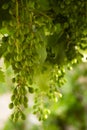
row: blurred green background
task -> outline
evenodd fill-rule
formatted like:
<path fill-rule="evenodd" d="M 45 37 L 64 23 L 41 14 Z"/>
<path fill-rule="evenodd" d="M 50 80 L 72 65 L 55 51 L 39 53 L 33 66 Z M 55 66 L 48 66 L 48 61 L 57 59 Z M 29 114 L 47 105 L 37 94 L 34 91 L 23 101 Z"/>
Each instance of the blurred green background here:
<path fill-rule="evenodd" d="M 67 81 L 65 85 L 60 88 L 60 90 L 63 96 L 61 97 L 57 103 L 52 102 L 51 105 L 51 110 L 52 112 L 48 118 L 48 119 L 42 122 L 39 122 L 36 117 L 32 114 L 31 113 L 31 105 L 30 106 L 26 111 L 27 115 L 27 119 L 24 121 L 12 122 L 9 117 L 5 122 L 4 122 L 2 130 L 87 130 L 87 63 L 83 63 L 74 67 L 74 69 L 70 71 L 67 71 L 66 76 Z M 4 93 L 4 95 L 11 92 L 12 90 L 13 85 L 11 81 L 11 78 L 13 74 L 11 67 L 5 70 L 3 66 L 4 74 L 3 74 L 1 70 L 0 74 L 0 99 Z M 32 100 L 31 102 L 30 104 L 32 104 Z M 32 99 L 32 97 L 29 98 Z M 1 110 L 1 106 L 0 108 Z M 4 113 L 3 114 L 4 116 Z M 10 115 L 9 116 L 10 118 Z"/>

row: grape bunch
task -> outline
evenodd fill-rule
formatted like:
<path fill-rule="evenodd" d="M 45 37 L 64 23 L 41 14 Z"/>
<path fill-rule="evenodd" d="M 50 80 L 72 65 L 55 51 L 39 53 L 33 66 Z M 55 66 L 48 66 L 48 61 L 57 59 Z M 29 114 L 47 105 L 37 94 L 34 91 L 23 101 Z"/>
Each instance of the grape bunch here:
<path fill-rule="evenodd" d="M 84 43 L 81 44 L 82 40 L 81 38 L 83 31 L 86 27 L 87 23 L 87 16 L 86 12 L 87 7 L 87 3 L 85 0 L 82 2 L 81 0 L 77 1 L 73 0 L 57 0 L 37 0 L 33 1 L 29 0 L 30 1 L 24 0 L 12 0 L 8 3 L 4 2 L 1 6 L 2 6 L 2 12 L 6 11 L 9 16 L 8 23 L 2 16 L 1 24 L 4 29 L 8 30 L 7 35 L 4 34 L 3 37 L 2 42 L 0 46 L 0 57 L 3 56 L 6 65 L 11 65 L 14 72 L 14 77 L 12 77 L 12 81 L 14 84 L 13 93 L 11 97 L 11 102 L 8 107 L 15 110 L 12 115 L 12 119 L 16 121 L 18 118 L 25 119 L 25 116 L 23 112 L 24 108 L 28 108 L 28 93 L 34 93 L 35 98 L 34 101 L 34 107 L 33 105 L 34 110 L 33 112 L 39 116 L 39 120 L 45 120 L 50 113 L 49 109 L 50 105 L 50 100 L 53 100 L 57 102 L 59 97 L 61 97 L 60 91 L 60 87 L 66 82 L 64 77 L 66 68 L 70 69 L 72 65 L 77 63 L 82 60 L 82 55 L 79 51 L 79 47 L 84 50 Z M 84 36 L 86 37 L 86 33 Z M 85 49 L 87 48 L 85 45 Z"/>

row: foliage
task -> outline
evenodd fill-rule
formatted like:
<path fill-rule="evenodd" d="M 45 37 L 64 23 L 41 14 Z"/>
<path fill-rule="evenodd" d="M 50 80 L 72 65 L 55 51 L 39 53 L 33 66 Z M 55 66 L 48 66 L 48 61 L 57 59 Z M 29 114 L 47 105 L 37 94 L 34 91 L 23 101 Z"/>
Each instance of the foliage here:
<path fill-rule="evenodd" d="M 59 92 L 59 88 L 63 85 L 65 81 L 64 76 L 66 68 L 70 68 L 74 64 L 80 62 L 82 58 L 81 50 L 87 50 L 87 44 L 85 44 L 87 41 L 86 37 L 87 33 L 87 3 L 85 0 L 81 1 L 81 0 L 77 1 L 73 0 L 49 0 L 10 0 L 2 0 L 0 3 L 0 29 L 1 27 L 0 33 L 3 35 L 2 42 L 0 45 L 0 57 L 4 57 L 4 61 L 7 66 L 11 65 L 14 72 L 14 77 L 12 77 L 12 81 L 13 81 L 15 85 L 11 99 L 10 108 L 14 108 L 14 112 L 11 117 L 16 120 L 20 117 L 25 120 L 25 116 L 22 110 L 27 107 L 28 103 L 27 93 L 34 93 L 35 97 L 34 112 L 39 116 L 39 120 L 43 120 L 48 117 L 46 116 L 50 113 L 48 109 L 50 105 L 45 102 L 51 99 L 57 100 L 61 96 Z"/>

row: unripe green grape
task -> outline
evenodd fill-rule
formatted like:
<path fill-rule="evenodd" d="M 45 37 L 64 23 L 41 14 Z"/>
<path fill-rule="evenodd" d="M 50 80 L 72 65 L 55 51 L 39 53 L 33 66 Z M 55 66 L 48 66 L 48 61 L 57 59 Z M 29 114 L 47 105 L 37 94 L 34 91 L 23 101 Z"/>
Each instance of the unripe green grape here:
<path fill-rule="evenodd" d="M 32 87 L 28 87 L 28 89 L 30 93 L 34 93 L 34 89 Z"/>
<path fill-rule="evenodd" d="M 27 104 L 28 100 L 28 99 L 25 95 L 24 98 L 24 102 L 26 102 Z"/>
<path fill-rule="evenodd" d="M 15 83 L 16 82 L 16 78 L 12 78 L 12 82 Z"/>
<path fill-rule="evenodd" d="M 16 68 L 20 69 L 21 65 L 20 67 L 20 62 L 16 62 L 15 65 Z"/>
<path fill-rule="evenodd" d="M 28 107 L 28 103 L 24 102 L 23 104 L 26 109 Z"/>
<path fill-rule="evenodd" d="M 24 120 L 26 119 L 26 117 L 24 113 L 21 113 L 21 119 Z"/>
<path fill-rule="evenodd" d="M 15 99 L 14 101 L 14 105 L 17 106 L 19 104 L 18 99 Z"/>
<path fill-rule="evenodd" d="M 23 102 L 22 97 L 20 97 L 19 100 L 18 100 L 21 105 Z"/>
<path fill-rule="evenodd" d="M 22 87 L 23 94 L 26 95 L 27 93 L 27 91 L 25 87 Z"/>
<path fill-rule="evenodd" d="M 68 70 L 72 70 L 72 66 L 68 65 L 67 68 Z"/>
<path fill-rule="evenodd" d="M 21 113 L 17 112 L 15 114 L 15 118 L 19 119 L 17 118 L 19 118 L 19 114 Z"/>
<path fill-rule="evenodd" d="M 11 101 L 14 101 L 15 100 L 15 96 L 14 93 L 11 97 Z"/>
<path fill-rule="evenodd" d="M 15 60 L 20 61 L 22 60 L 22 55 L 17 55 L 17 59 Z"/>
<path fill-rule="evenodd" d="M 13 92 L 14 95 L 17 95 L 18 91 L 17 93 L 17 88 L 15 88 Z"/>
<path fill-rule="evenodd" d="M 39 121 L 43 120 L 42 119 L 41 115 L 39 118 Z"/>
<path fill-rule="evenodd" d="M 14 105 L 13 103 L 10 103 L 9 106 L 10 109 L 13 109 Z"/>
<path fill-rule="evenodd" d="M 14 117 L 14 113 L 11 114 L 11 118 L 13 121 Z"/>
<path fill-rule="evenodd" d="M 33 109 L 36 110 L 37 108 L 37 104 L 34 104 Z"/>
<path fill-rule="evenodd" d="M 17 61 L 17 54 L 15 54 L 13 58 L 15 62 L 14 63 Z M 17 53 L 17 52 L 16 51 L 16 53 Z"/>
<path fill-rule="evenodd" d="M 26 59 L 24 63 L 25 66 L 29 66 L 29 63 Z"/>
<path fill-rule="evenodd" d="M 47 113 L 46 115 L 45 113 L 42 117 L 42 120 L 45 121 L 48 117 Z"/>
<path fill-rule="evenodd" d="M 37 114 L 38 110 L 34 110 L 33 113 L 33 114 Z"/>

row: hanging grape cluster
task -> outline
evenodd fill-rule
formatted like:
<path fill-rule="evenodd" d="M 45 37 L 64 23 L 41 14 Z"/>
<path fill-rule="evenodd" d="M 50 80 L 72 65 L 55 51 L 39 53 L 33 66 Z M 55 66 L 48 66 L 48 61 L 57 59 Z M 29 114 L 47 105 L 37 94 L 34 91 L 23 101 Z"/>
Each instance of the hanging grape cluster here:
<path fill-rule="evenodd" d="M 1 29 L 0 33 L 3 33 L 2 45 L 1 43 L 0 47 L 0 57 L 4 57 L 5 65 L 11 65 L 14 72 L 14 77 L 12 77 L 12 81 L 14 84 L 13 93 L 11 97 L 11 102 L 9 105 L 10 109 L 14 108 L 14 111 L 11 117 L 13 120 L 17 120 L 19 118 L 25 119 L 25 116 L 23 112 L 24 108 L 28 107 L 28 93 L 34 93 L 35 98 L 34 103 L 34 113 L 38 115 L 39 120 L 43 120 L 48 117 L 50 113 L 49 109 L 50 103 L 48 105 L 48 101 L 53 100 L 57 101 L 59 97 L 61 97 L 60 91 L 60 87 L 65 83 L 64 77 L 66 68 L 70 69 L 72 65 L 80 61 L 81 61 L 82 55 L 79 51 L 78 47 L 79 48 L 84 50 L 82 42 L 82 36 L 86 37 L 83 31 L 86 30 L 87 20 L 87 3 L 85 0 L 81 1 L 69 0 L 33 0 L 35 1 L 27 0 L 12 0 L 9 2 L 3 1 L 2 4 L 0 3 L 1 8 L 1 12 L 5 14 L 7 18 L 0 16 L 2 19 L 0 23 Z M 7 36 L 5 33 L 7 30 Z M 87 49 L 87 46 L 84 47 Z"/>

